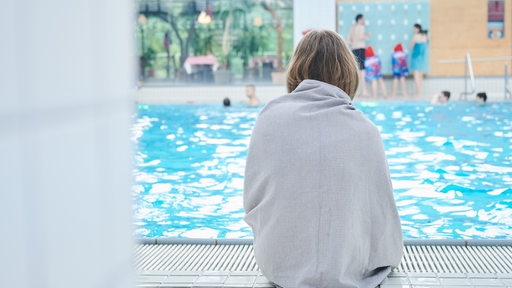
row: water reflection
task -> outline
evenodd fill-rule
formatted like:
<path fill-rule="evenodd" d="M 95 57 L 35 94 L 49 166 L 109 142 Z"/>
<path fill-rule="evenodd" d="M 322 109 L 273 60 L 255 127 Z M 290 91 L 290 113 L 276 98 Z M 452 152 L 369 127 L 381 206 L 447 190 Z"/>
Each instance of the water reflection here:
<path fill-rule="evenodd" d="M 381 132 L 391 173 L 398 208 L 406 238 L 512 238 L 512 119 L 512 103 L 502 103 L 479 107 L 469 103 L 455 103 L 445 106 L 433 106 L 415 103 L 362 103 L 358 106 L 378 127 Z M 136 145 L 133 194 L 136 200 L 135 213 L 137 235 L 145 237 L 243 238 L 252 237 L 250 229 L 243 221 L 242 194 L 245 159 L 252 127 L 257 116 L 257 110 L 240 107 L 225 109 L 216 105 L 188 106 L 149 105 L 139 108 L 132 131 L 132 140 Z"/>

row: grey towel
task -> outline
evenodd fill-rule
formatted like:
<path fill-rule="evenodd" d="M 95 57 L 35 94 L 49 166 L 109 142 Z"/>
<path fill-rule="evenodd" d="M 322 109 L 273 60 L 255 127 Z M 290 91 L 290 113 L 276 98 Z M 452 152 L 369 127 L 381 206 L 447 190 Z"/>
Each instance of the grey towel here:
<path fill-rule="evenodd" d="M 293 92 L 269 102 L 258 116 L 252 135 L 246 165 L 244 191 L 245 220 L 253 229 L 256 260 L 264 275 L 271 281 L 283 287 L 376 287 L 387 275 L 393 266 L 397 266 L 401 260 L 403 249 L 401 226 L 393 195 L 389 171 L 378 128 L 352 105 L 350 97 L 336 86 L 314 80 L 304 80 Z"/>

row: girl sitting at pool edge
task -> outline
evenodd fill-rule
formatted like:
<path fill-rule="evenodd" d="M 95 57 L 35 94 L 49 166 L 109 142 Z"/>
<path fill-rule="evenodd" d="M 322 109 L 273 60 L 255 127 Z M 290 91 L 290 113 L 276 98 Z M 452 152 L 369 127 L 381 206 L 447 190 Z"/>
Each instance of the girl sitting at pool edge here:
<path fill-rule="evenodd" d="M 389 171 L 379 130 L 367 117 L 351 103 L 358 86 L 358 67 L 354 57 L 342 38 L 337 33 L 327 30 L 313 30 L 304 36 L 297 46 L 290 63 L 287 79 L 288 94 L 270 101 L 262 110 L 256 121 L 251 138 L 246 164 L 244 184 L 244 207 L 246 214 L 245 220 L 251 226 L 254 236 L 254 250 L 256 261 L 263 274 L 271 281 L 282 287 L 375 287 L 384 280 L 392 268 L 400 263 L 403 247 L 401 226 L 393 195 Z"/>

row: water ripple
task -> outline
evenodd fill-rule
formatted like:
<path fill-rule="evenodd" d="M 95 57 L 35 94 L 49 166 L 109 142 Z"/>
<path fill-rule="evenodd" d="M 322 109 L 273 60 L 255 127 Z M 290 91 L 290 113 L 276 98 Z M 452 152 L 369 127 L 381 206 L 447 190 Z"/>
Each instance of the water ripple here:
<path fill-rule="evenodd" d="M 432 106 L 426 103 L 372 103 L 358 103 L 359 108 L 378 126 L 383 139 L 405 238 L 512 238 L 512 230 L 512 103 L 495 103 L 482 107 L 469 103 L 454 103 L 444 106 Z M 253 237 L 251 231 L 243 220 L 242 195 L 245 160 L 252 127 L 259 111 L 241 106 L 228 109 L 214 105 L 145 105 L 139 107 L 132 129 L 132 141 L 136 144 L 133 195 L 135 202 L 135 222 L 137 235 L 144 237 L 243 238 Z"/>

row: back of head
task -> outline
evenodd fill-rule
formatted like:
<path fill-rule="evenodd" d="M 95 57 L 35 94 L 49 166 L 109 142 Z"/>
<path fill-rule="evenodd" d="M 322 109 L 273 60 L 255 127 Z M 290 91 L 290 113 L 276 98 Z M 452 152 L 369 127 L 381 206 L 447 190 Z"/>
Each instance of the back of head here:
<path fill-rule="evenodd" d="M 368 46 L 365 50 L 365 57 L 367 58 L 374 57 L 375 55 L 375 53 L 372 46 Z"/>
<path fill-rule="evenodd" d="M 224 107 L 230 107 L 231 105 L 230 99 L 227 97 L 223 99 L 223 103 Z"/>
<path fill-rule="evenodd" d="M 394 48 L 394 52 L 401 52 L 403 51 L 403 47 L 401 43 L 398 43 Z"/>
<path fill-rule="evenodd" d="M 480 98 L 484 101 L 482 102 L 486 102 L 487 98 L 487 96 L 485 92 L 480 92 L 475 95 L 479 98 Z"/>
<path fill-rule="evenodd" d="M 303 80 L 308 79 L 316 80 L 328 83 L 338 87 L 348 94 L 353 99 L 359 83 L 358 72 L 358 67 L 353 54 L 343 39 L 335 32 L 327 30 L 312 30 L 300 40 L 291 59 L 288 70 L 287 81 L 287 86 L 288 92 L 292 92 Z"/>
<path fill-rule="evenodd" d="M 424 30 L 420 24 L 419 23 L 415 23 L 417 24 L 413 24 L 415 25 L 413 26 L 419 30 L 419 33 L 426 35 L 427 35 L 428 31 L 429 30 Z"/>
<path fill-rule="evenodd" d="M 452 94 L 448 91 L 445 90 L 440 92 L 448 99 L 449 99 L 451 95 Z"/>

